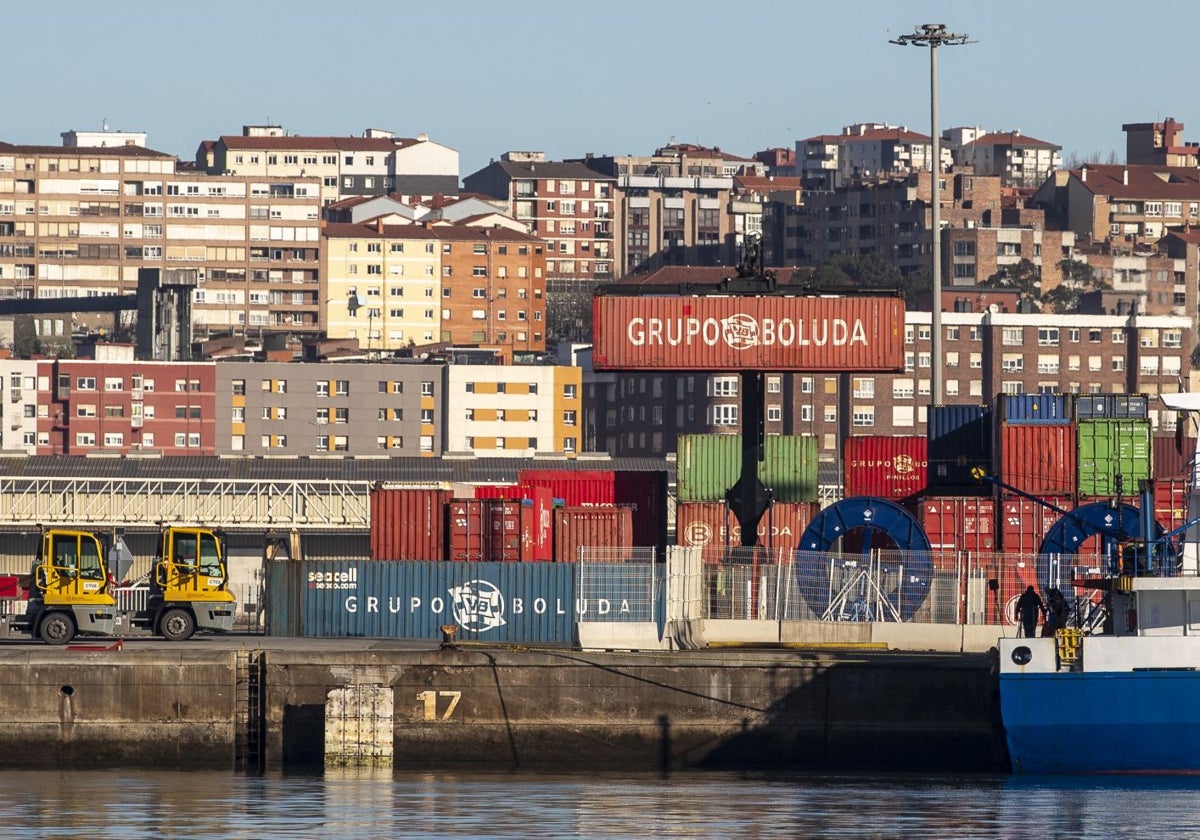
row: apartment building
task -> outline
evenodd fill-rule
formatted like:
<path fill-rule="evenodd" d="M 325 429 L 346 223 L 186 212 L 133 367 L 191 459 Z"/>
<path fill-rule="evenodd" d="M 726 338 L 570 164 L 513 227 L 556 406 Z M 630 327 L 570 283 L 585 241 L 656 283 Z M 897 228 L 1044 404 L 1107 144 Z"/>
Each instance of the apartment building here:
<path fill-rule="evenodd" d="M 588 156 L 578 161 L 596 171 L 616 179 L 615 241 L 618 265 L 624 274 L 652 272 L 664 266 L 705 266 L 737 264 L 739 246 L 747 233 L 756 234 L 761 228 L 761 203 L 752 195 L 739 192 L 738 177 L 751 181 L 767 180 L 765 163 L 695 144 L 671 144 L 655 150 L 650 156 Z"/>
<path fill-rule="evenodd" d="M 450 365 L 446 367 L 445 436 L 447 452 L 472 452 L 479 457 L 530 457 L 546 453 L 573 455 L 582 450 L 584 441 L 582 371 L 576 367 L 541 365 Z"/>
<path fill-rule="evenodd" d="M 1131 165 L 1145 165 L 1175 167 L 1196 167 L 1200 161 L 1200 145 L 1194 142 L 1188 143 L 1183 140 L 1184 124 L 1168 116 L 1163 122 L 1122 124 L 1122 129 L 1126 135 L 1126 164 Z"/>
<path fill-rule="evenodd" d="M 528 226 L 529 233 L 546 242 L 546 271 L 548 279 L 568 284 L 584 281 L 607 281 L 613 278 L 616 253 L 613 245 L 614 177 L 605 175 L 578 162 L 547 162 L 544 153 L 510 151 L 480 170 L 464 177 L 462 186 L 469 192 L 505 200 L 510 215 Z"/>
<path fill-rule="evenodd" d="M 0 359 L 0 452 L 36 455 L 39 441 L 38 437 L 39 393 L 48 393 L 50 389 L 49 380 L 39 383 L 38 360 Z M 49 435 L 47 431 L 45 443 L 49 444 Z M 44 415 L 49 416 L 48 405 Z"/>
<path fill-rule="evenodd" d="M 1194 167 L 1175 167 L 1144 165 L 1111 165 L 1087 164 L 1077 169 L 1059 172 L 1035 193 L 1033 201 L 1057 214 L 1063 226 L 1074 231 L 1081 242 L 1103 242 L 1125 243 L 1130 247 L 1151 246 L 1172 228 L 1200 224 L 1200 172 Z"/>
<path fill-rule="evenodd" d="M 518 359 L 531 359 L 546 351 L 546 277 L 549 263 L 548 244 L 528 234 L 501 227 L 478 227 L 468 222 L 460 225 L 434 225 L 429 229 L 437 238 L 441 258 L 440 341 L 446 344 L 504 348 Z"/>
<path fill-rule="evenodd" d="M 388 225 L 382 217 L 365 224 L 327 224 L 323 230 L 323 264 L 325 312 L 328 338 L 355 338 L 365 350 L 387 352 L 434 344 L 458 344 L 500 348 L 517 357 L 537 355 L 545 351 L 545 244 L 530 235 L 505 228 L 443 223 Z"/>
<path fill-rule="evenodd" d="M 369 352 L 391 353 L 410 347 L 431 344 L 440 340 L 441 252 L 437 239 L 429 229 L 419 225 L 385 225 L 381 216 L 375 223 L 357 224 L 329 223 L 322 228 L 322 297 L 327 337 L 331 339 L 349 338 L 358 340 L 360 348 Z"/>
<path fill-rule="evenodd" d="M 844 127 L 841 134 L 823 134 L 796 141 L 795 162 L 796 175 L 800 177 L 806 190 L 830 190 L 855 179 L 868 179 L 911 172 L 929 168 L 929 161 L 932 156 L 932 144 L 930 136 L 910 131 L 906 127 L 875 123 L 862 123 Z M 942 150 L 943 169 L 952 161 L 951 151 L 947 148 Z"/>
<path fill-rule="evenodd" d="M 975 174 L 997 176 L 1005 187 L 1038 188 L 1062 166 L 1061 147 L 1023 134 L 1018 129 L 1007 132 L 987 132 L 961 143 L 950 142 L 954 165 L 972 168 Z"/>
<path fill-rule="evenodd" d="M 201 336 L 216 332 L 318 331 L 318 182 L 312 178 L 285 180 L 235 176 L 210 176 L 180 169 L 176 158 L 135 145 L 49 147 L 0 143 L 0 296 L 36 299 L 134 294 L 140 268 L 197 268 L 199 280 L 193 303 L 195 332 Z M 112 318 L 76 313 L 75 326 L 112 328 Z"/>
<path fill-rule="evenodd" d="M 378 129 L 367 129 L 362 136 L 302 136 L 289 134 L 280 126 L 244 126 L 241 135 L 227 135 L 200 144 L 196 157 L 196 167 L 210 174 L 235 174 L 278 178 L 317 177 L 321 186 L 320 199 L 323 206 L 352 195 L 384 195 L 392 193 L 414 196 L 442 194 L 453 195 L 458 191 L 458 151 L 431 141 L 425 133 L 413 138 L 397 137 L 394 132 Z"/>
<path fill-rule="evenodd" d="M 215 413 L 216 364 L 133 361 L 132 346 L 108 346 L 108 358 L 101 360 L 57 360 L 37 362 L 38 399 L 36 414 L 36 453 L 40 455 L 120 455 L 135 452 L 156 452 L 165 455 L 211 455 L 217 452 Z"/>
<path fill-rule="evenodd" d="M 440 402 L 443 396 L 443 366 L 438 364 L 225 362 L 217 365 L 216 402 L 217 454 L 272 456 L 303 456 L 339 453 L 347 455 L 432 456 L 442 453 Z"/>

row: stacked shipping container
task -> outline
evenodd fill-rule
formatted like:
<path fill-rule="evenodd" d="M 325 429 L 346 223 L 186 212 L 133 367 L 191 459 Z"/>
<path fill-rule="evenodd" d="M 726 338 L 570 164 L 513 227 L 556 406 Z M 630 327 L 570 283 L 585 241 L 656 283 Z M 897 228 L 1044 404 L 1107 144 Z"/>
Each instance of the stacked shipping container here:
<path fill-rule="evenodd" d="M 926 491 L 928 455 L 928 441 L 926 437 L 906 436 L 856 436 L 845 439 L 843 470 L 845 496 L 871 496 L 893 500 L 914 500 Z"/>

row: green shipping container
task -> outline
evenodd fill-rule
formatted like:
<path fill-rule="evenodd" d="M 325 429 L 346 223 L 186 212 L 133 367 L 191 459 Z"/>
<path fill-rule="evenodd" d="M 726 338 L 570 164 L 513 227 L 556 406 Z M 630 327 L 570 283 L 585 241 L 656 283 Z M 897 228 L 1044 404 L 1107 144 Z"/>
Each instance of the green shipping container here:
<path fill-rule="evenodd" d="M 1152 472 L 1152 449 L 1151 428 L 1149 420 L 1106 420 L 1080 420 L 1077 426 L 1077 464 L 1078 478 L 1077 491 L 1080 496 L 1113 496 L 1117 492 L 1116 477 L 1121 475 L 1123 496 L 1133 498 L 1139 491 L 1139 480 L 1150 479 Z"/>
<path fill-rule="evenodd" d="M 677 445 L 677 499 L 683 502 L 704 502 L 723 501 L 726 490 L 732 487 L 741 476 L 741 435 L 698 434 L 678 436 Z M 787 436 L 771 435 L 764 439 L 764 460 L 760 463 L 758 472 L 760 481 L 773 491 L 775 500 L 783 502 L 809 502 L 817 500 L 818 459 L 817 438 L 809 436 Z"/>

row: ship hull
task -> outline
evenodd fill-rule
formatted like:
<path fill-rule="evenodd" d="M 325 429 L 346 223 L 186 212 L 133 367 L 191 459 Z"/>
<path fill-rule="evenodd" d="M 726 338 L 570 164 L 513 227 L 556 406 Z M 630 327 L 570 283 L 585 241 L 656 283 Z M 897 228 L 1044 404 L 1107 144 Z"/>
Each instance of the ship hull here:
<path fill-rule="evenodd" d="M 1200 773 L 1200 672 L 1184 669 L 1117 672 L 1008 673 L 1000 675 L 1001 710 L 1013 771 L 1018 774 L 1138 773 L 1177 774 Z"/>

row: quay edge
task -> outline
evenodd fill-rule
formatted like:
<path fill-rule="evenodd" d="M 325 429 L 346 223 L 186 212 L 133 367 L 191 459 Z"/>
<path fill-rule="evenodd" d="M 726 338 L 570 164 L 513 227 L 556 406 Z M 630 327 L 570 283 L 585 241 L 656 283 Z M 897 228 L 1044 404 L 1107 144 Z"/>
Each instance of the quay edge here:
<path fill-rule="evenodd" d="M 676 769 L 710 767 L 818 770 L 1001 772 L 1008 770 L 992 663 L 985 654 L 920 654 L 871 650 L 727 650 L 680 653 L 585 653 L 564 649 L 470 648 L 420 651 L 389 649 L 387 641 L 351 640 L 341 649 L 51 651 L 38 649 L 0 649 L 0 764 L 10 766 L 256 767 L 266 769 L 320 765 L 324 758 L 325 706 L 329 691 L 350 686 L 384 686 L 392 692 L 394 766 L 399 770 L 438 768 Z"/>

